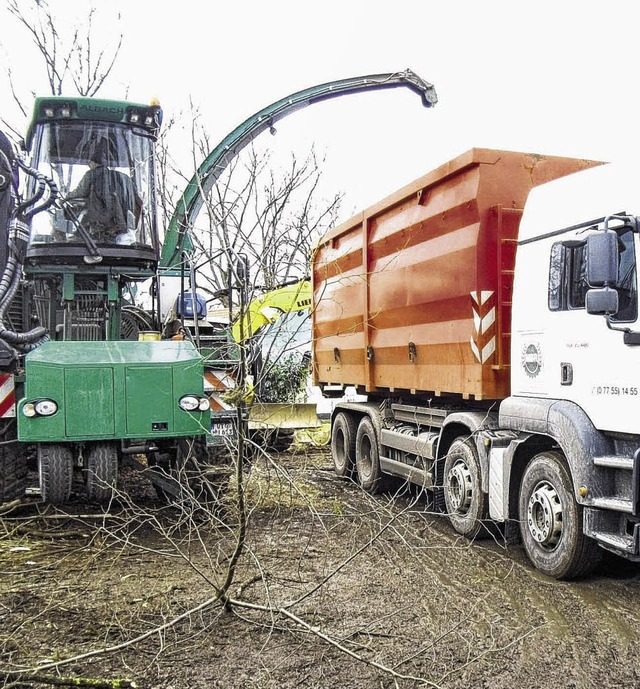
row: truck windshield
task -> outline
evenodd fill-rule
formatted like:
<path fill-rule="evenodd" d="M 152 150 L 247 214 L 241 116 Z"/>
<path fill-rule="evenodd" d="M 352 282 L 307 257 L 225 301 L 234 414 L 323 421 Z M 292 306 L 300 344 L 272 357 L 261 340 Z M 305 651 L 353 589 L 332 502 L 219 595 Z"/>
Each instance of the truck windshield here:
<path fill-rule="evenodd" d="M 31 246 L 83 243 L 78 230 L 81 225 L 98 245 L 107 245 L 155 248 L 156 236 L 153 155 L 153 140 L 146 132 L 116 123 L 72 122 L 50 122 L 38 126 L 34 135 L 33 164 L 41 172 L 55 181 L 60 191 L 59 203 L 48 213 L 41 213 L 34 218 L 30 241 Z"/>

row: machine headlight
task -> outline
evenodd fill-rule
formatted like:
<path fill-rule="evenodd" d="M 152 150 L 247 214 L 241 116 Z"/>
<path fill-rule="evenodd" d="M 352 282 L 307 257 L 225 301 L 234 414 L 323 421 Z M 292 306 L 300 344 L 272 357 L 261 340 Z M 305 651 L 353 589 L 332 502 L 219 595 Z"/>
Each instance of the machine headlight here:
<path fill-rule="evenodd" d="M 191 395 L 187 395 L 182 397 L 179 401 L 179 407 L 185 411 L 196 411 L 199 407 L 199 400 L 197 396 Z"/>
<path fill-rule="evenodd" d="M 58 406 L 55 401 L 48 399 L 41 399 L 34 402 L 25 403 L 22 410 L 24 415 L 30 418 L 37 416 L 50 416 L 54 414 L 58 411 Z"/>
<path fill-rule="evenodd" d="M 46 416 L 50 416 L 56 413 L 58 409 L 58 405 L 53 400 L 47 399 L 43 399 L 35 402 L 35 410 L 38 415 Z"/>
<path fill-rule="evenodd" d="M 185 395 L 180 399 L 178 404 L 182 410 L 191 412 L 192 411 L 205 411 L 209 409 L 209 401 L 207 397 L 202 397 L 194 395 Z"/>
<path fill-rule="evenodd" d="M 25 403 L 23 407 L 23 414 L 27 417 L 31 418 L 36 416 L 37 414 L 36 410 L 35 409 L 35 405 L 32 403 Z"/>

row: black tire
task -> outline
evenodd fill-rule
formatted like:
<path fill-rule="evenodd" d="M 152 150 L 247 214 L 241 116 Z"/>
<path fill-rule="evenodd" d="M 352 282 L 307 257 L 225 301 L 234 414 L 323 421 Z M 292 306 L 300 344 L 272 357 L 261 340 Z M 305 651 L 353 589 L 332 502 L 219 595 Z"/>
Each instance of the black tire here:
<path fill-rule="evenodd" d="M 194 436 L 196 437 L 180 438 L 177 444 L 175 463 L 171 473 L 187 493 L 191 501 L 201 506 L 216 510 L 220 505 L 223 494 L 226 490 L 232 473 L 232 468 L 229 454 L 209 450 L 206 445 L 206 440 L 204 436 Z"/>
<path fill-rule="evenodd" d="M 118 472 L 118 446 L 111 442 L 97 442 L 88 446 L 85 451 L 85 482 L 88 498 L 100 502 L 107 502 L 111 500 L 117 482 Z"/>
<path fill-rule="evenodd" d="M 362 489 L 371 494 L 376 494 L 385 490 L 387 482 L 386 477 L 382 472 L 380 466 L 377 434 L 371 420 L 365 416 L 360 421 L 357 432 L 355 453 L 358 482 Z"/>
<path fill-rule="evenodd" d="M 358 428 L 358 422 L 353 416 L 340 411 L 333 419 L 331 430 L 331 454 L 336 474 L 340 477 L 349 478 L 353 478 L 355 471 L 356 443 L 356 439 Z"/>
<path fill-rule="evenodd" d="M 272 430 L 264 431 L 260 431 L 258 435 L 258 443 L 269 451 L 279 453 L 289 451 L 294 441 L 294 434 L 293 430 L 275 429 Z"/>
<path fill-rule="evenodd" d="M 527 555 L 536 568 L 551 577 L 558 579 L 570 579 L 587 574 L 597 566 L 601 557 L 601 551 L 596 542 L 586 537 L 582 531 L 583 509 L 574 498 L 572 482 L 565 460 L 560 452 L 548 451 L 536 455 L 527 466 L 522 477 L 519 498 L 519 515 L 522 540 Z"/>
<path fill-rule="evenodd" d="M 22 498 L 25 494 L 26 488 L 28 469 L 28 460 L 25 448 L 17 443 L 16 444 L 4 447 L 0 447 L 0 505 Z"/>
<path fill-rule="evenodd" d="M 481 469 L 476 448 L 473 440 L 460 437 L 453 442 L 445 459 L 443 475 L 445 508 L 450 522 L 456 531 L 467 538 L 472 539 L 489 535 L 483 522 L 487 519 L 488 511 L 487 494 L 482 491 Z"/>
<path fill-rule="evenodd" d="M 42 500 L 47 503 L 58 504 L 64 503 L 69 499 L 72 487 L 74 461 L 71 446 L 67 444 L 49 443 L 39 443 L 37 448 L 39 479 Z"/>

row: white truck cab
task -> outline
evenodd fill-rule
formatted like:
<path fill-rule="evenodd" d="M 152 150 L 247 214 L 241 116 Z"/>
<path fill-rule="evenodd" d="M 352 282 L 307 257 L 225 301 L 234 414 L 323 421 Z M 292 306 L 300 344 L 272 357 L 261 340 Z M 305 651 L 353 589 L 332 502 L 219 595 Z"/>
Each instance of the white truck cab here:
<path fill-rule="evenodd" d="M 521 221 L 516 261 L 512 312 L 511 397 L 501 403 L 500 426 L 520 432 L 520 438 L 553 440 L 551 449 L 569 469 L 567 484 L 581 510 L 583 534 L 604 548 L 638 561 L 640 554 L 640 328 L 638 321 L 638 291 L 636 261 L 639 254 L 640 178 L 636 165 L 602 165 L 532 189 Z M 558 548 L 552 532 L 566 527 L 567 497 L 562 498 L 559 481 L 543 466 L 524 488 L 529 471 L 525 471 L 521 496 L 520 516 L 529 526 L 521 531 L 529 556 L 544 558 Z M 579 537 L 573 547 L 583 547 Z"/>
<path fill-rule="evenodd" d="M 521 222 L 515 273 L 512 319 L 512 395 L 568 400 L 580 406 L 598 430 L 630 434 L 639 434 L 638 417 L 640 410 L 640 329 L 638 322 L 638 292 L 636 262 L 640 241 L 635 214 L 640 215 L 640 175 L 635 167 L 619 165 L 603 165 L 532 189 Z M 618 238 L 614 245 L 615 275 L 610 285 L 588 285 L 589 245 L 603 239 L 605 224 L 608 232 Z M 618 302 L 616 312 L 608 314 L 589 313 L 588 302 L 605 288 Z M 603 243 L 591 252 L 602 257 Z M 624 333 L 638 333 L 638 344 L 631 344 L 635 337 Z"/>

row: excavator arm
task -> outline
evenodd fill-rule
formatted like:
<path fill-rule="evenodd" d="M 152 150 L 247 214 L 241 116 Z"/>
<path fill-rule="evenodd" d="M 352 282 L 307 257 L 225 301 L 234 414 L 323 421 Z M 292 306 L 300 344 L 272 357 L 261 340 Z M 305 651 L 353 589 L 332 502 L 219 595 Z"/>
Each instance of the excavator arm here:
<path fill-rule="evenodd" d="M 312 299 L 311 284 L 309 280 L 302 281 L 280 287 L 259 296 L 250 302 L 243 314 L 232 325 L 232 335 L 235 342 L 240 343 L 245 341 L 255 335 L 264 327 L 277 321 L 282 315 L 294 312 L 298 312 L 311 308 Z"/>
<path fill-rule="evenodd" d="M 438 102 L 435 88 L 408 69 L 400 72 L 370 75 L 334 81 L 311 87 L 290 95 L 261 110 L 246 120 L 224 138 L 206 158 L 188 184 L 177 205 L 164 238 L 159 268 L 166 274 L 179 274 L 183 253 L 192 254 L 193 244 L 189 234 L 206 196 L 232 160 L 244 147 L 265 130 L 273 128 L 275 123 L 296 111 L 318 102 L 350 94 L 373 90 L 405 87 L 419 94 L 425 107 L 432 107 Z"/>

